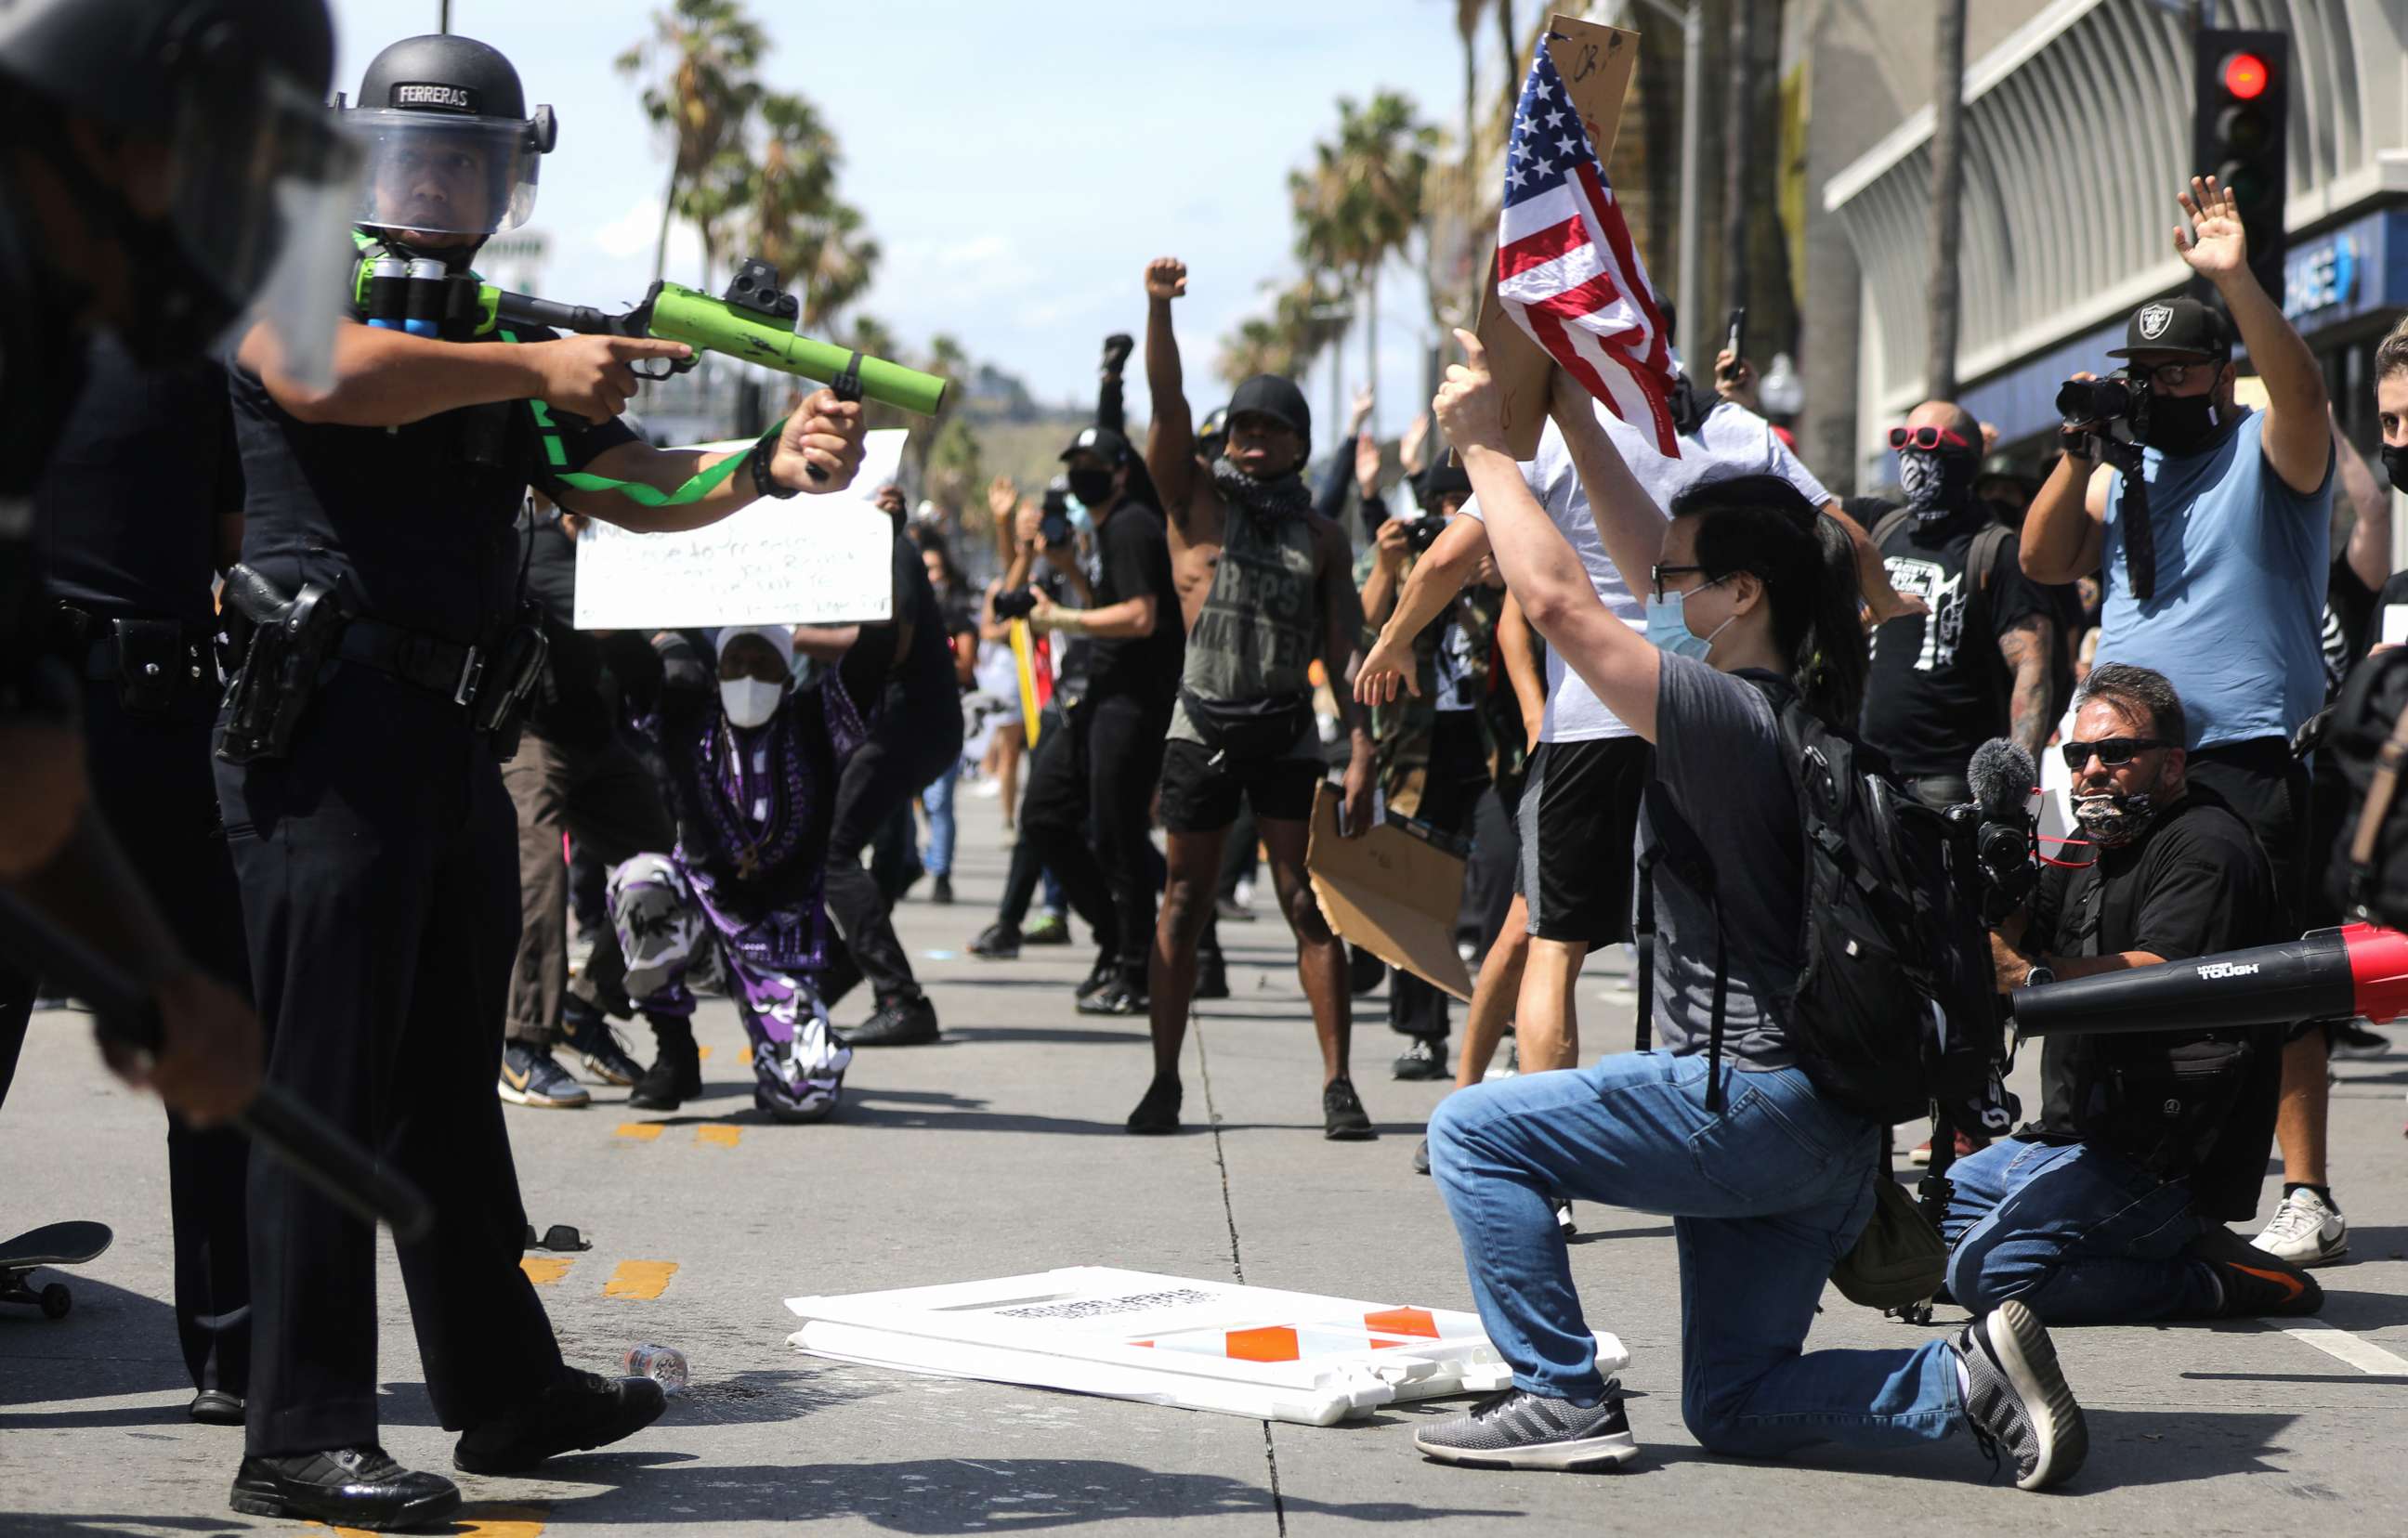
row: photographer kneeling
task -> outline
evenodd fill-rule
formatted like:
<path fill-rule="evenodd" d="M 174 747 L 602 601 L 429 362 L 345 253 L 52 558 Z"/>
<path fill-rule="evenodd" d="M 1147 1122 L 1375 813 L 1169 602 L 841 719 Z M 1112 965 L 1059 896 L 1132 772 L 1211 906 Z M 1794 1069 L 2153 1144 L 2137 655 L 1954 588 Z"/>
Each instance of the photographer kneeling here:
<path fill-rule="evenodd" d="M 2282 1032 L 2265 1029 L 2047 1036 L 2041 1065 L 2045 1099 L 2041 1121 L 1951 1166 L 1949 1289 L 1978 1315 L 2017 1300 L 2052 1325 L 2316 1313 L 2323 1292 L 2307 1272 L 2253 1246 L 2222 1224 L 2253 1216 L 2273 1130 Z M 2096 858 L 2079 868 L 2049 867 L 2026 907 L 1993 936 L 2000 991 L 2208 955 L 2281 938 L 2269 862 L 2251 830 L 2214 791 L 2188 782 L 2184 705 L 2162 674 L 2128 663 L 2097 666 L 2077 696 L 2073 738 L 2062 747 L 2075 776 L 2074 808 Z"/>

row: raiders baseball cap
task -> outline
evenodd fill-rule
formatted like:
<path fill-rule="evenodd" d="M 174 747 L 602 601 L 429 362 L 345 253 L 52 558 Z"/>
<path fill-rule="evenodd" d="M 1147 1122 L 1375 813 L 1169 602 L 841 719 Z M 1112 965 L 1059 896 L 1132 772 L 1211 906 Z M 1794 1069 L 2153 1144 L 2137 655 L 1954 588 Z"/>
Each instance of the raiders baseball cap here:
<path fill-rule="evenodd" d="M 2126 358 L 2137 351 L 2186 353 L 2202 358 L 2224 360 L 2230 358 L 2230 335 L 2221 312 L 2192 297 L 2181 296 L 2144 305 L 2129 319 L 2125 347 L 2108 351 L 2111 358 Z"/>
<path fill-rule="evenodd" d="M 1126 438 L 1120 433 L 1109 427 L 1092 425 L 1082 429 L 1059 457 L 1064 462 L 1082 452 L 1095 453 L 1115 468 L 1129 461 L 1131 450 Z"/>

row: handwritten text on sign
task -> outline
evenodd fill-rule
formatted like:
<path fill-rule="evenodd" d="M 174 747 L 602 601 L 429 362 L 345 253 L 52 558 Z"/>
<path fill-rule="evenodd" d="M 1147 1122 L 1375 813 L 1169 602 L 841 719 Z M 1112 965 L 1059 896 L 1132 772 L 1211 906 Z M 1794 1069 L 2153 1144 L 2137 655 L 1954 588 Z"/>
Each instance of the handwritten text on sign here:
<path fill-rule="evenodd" d="M 710 526 L 684 533 L 637 534 L 594 520 L 579 540 L 575 620 L 580 630 L 638 630 L 757 624 L 838 623 L 884 620 L 892 617 L 893 523 L 871 501 L 878 489 L 896 477 L 907 430 L 868 433 L 861 470 L 844 493 L 760 500 Z M 739 443 L 705 449 L 742 449 Z"/>

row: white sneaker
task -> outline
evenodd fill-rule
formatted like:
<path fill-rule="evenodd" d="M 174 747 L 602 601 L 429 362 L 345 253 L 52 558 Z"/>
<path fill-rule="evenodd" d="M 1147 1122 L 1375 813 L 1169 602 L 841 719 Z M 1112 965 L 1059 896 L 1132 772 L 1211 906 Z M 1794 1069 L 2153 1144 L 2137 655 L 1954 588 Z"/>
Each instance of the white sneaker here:
<path fill-rule="evenodd" d="M 2312 1267 L 2338 1260 L 2348 1252 L 2347 1227 L 2344 1217 L 2312 1190 L 2301 1189 L 2286 1196 L 2253 1246 L 2258 1248 L 2298 1266 Z"/>

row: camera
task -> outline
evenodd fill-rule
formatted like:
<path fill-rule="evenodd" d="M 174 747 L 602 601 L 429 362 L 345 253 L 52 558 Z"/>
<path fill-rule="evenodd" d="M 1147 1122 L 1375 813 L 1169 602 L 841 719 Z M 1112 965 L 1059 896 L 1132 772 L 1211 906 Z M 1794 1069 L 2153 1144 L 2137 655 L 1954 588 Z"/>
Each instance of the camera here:
<path fill-rule="evenodd" d="M 1402 520 L 1408 549 L 1414 554 L 1426 553 L 1443 530 L 1446 520 L 1439 517 L 1426 515 L 1420 518 Z"/>
<path fill-rule="evenodd" d="M 1067 477 L 1057 476 L 1047 487 L 1042 500 L 1039 534 L 1047 545 L 1058 548 L 1069 547 L 1076 534 L 1068 513 L 1069 491 Z"/>
<path fill-rule="evenodd" d="M 1009 620 L 1025 619 L 1033 612 L 1036 603 L 1036 594 L 1032 590 L 1022 589 L 997 591 L 992 599 L 993 612 L 998 619 Z"/>
<path fill-rule="evenodd" d="M 1984 922 L 1994 927 L 2023 905 L 2037 883 L 2042 869 L 2037 855 L 2037 821 L 2028 814 L 2004 818 L 1971 803 L 1950 806 L 1943 815 L 1960 830 L 1971 830 L 1975 869 L 1981 879 L 1979 904 Z"/>
<path fill-rule="evenodd" d="M 2067 380 L 2057 394 L 2056 408 L 2068 434 L 2079 431 L 2103 452 L 2108 447 L 2135 445 L 2146 437 L 2150 394 L 2146 380 L 2121 367 L 2104 377 Z"/>

